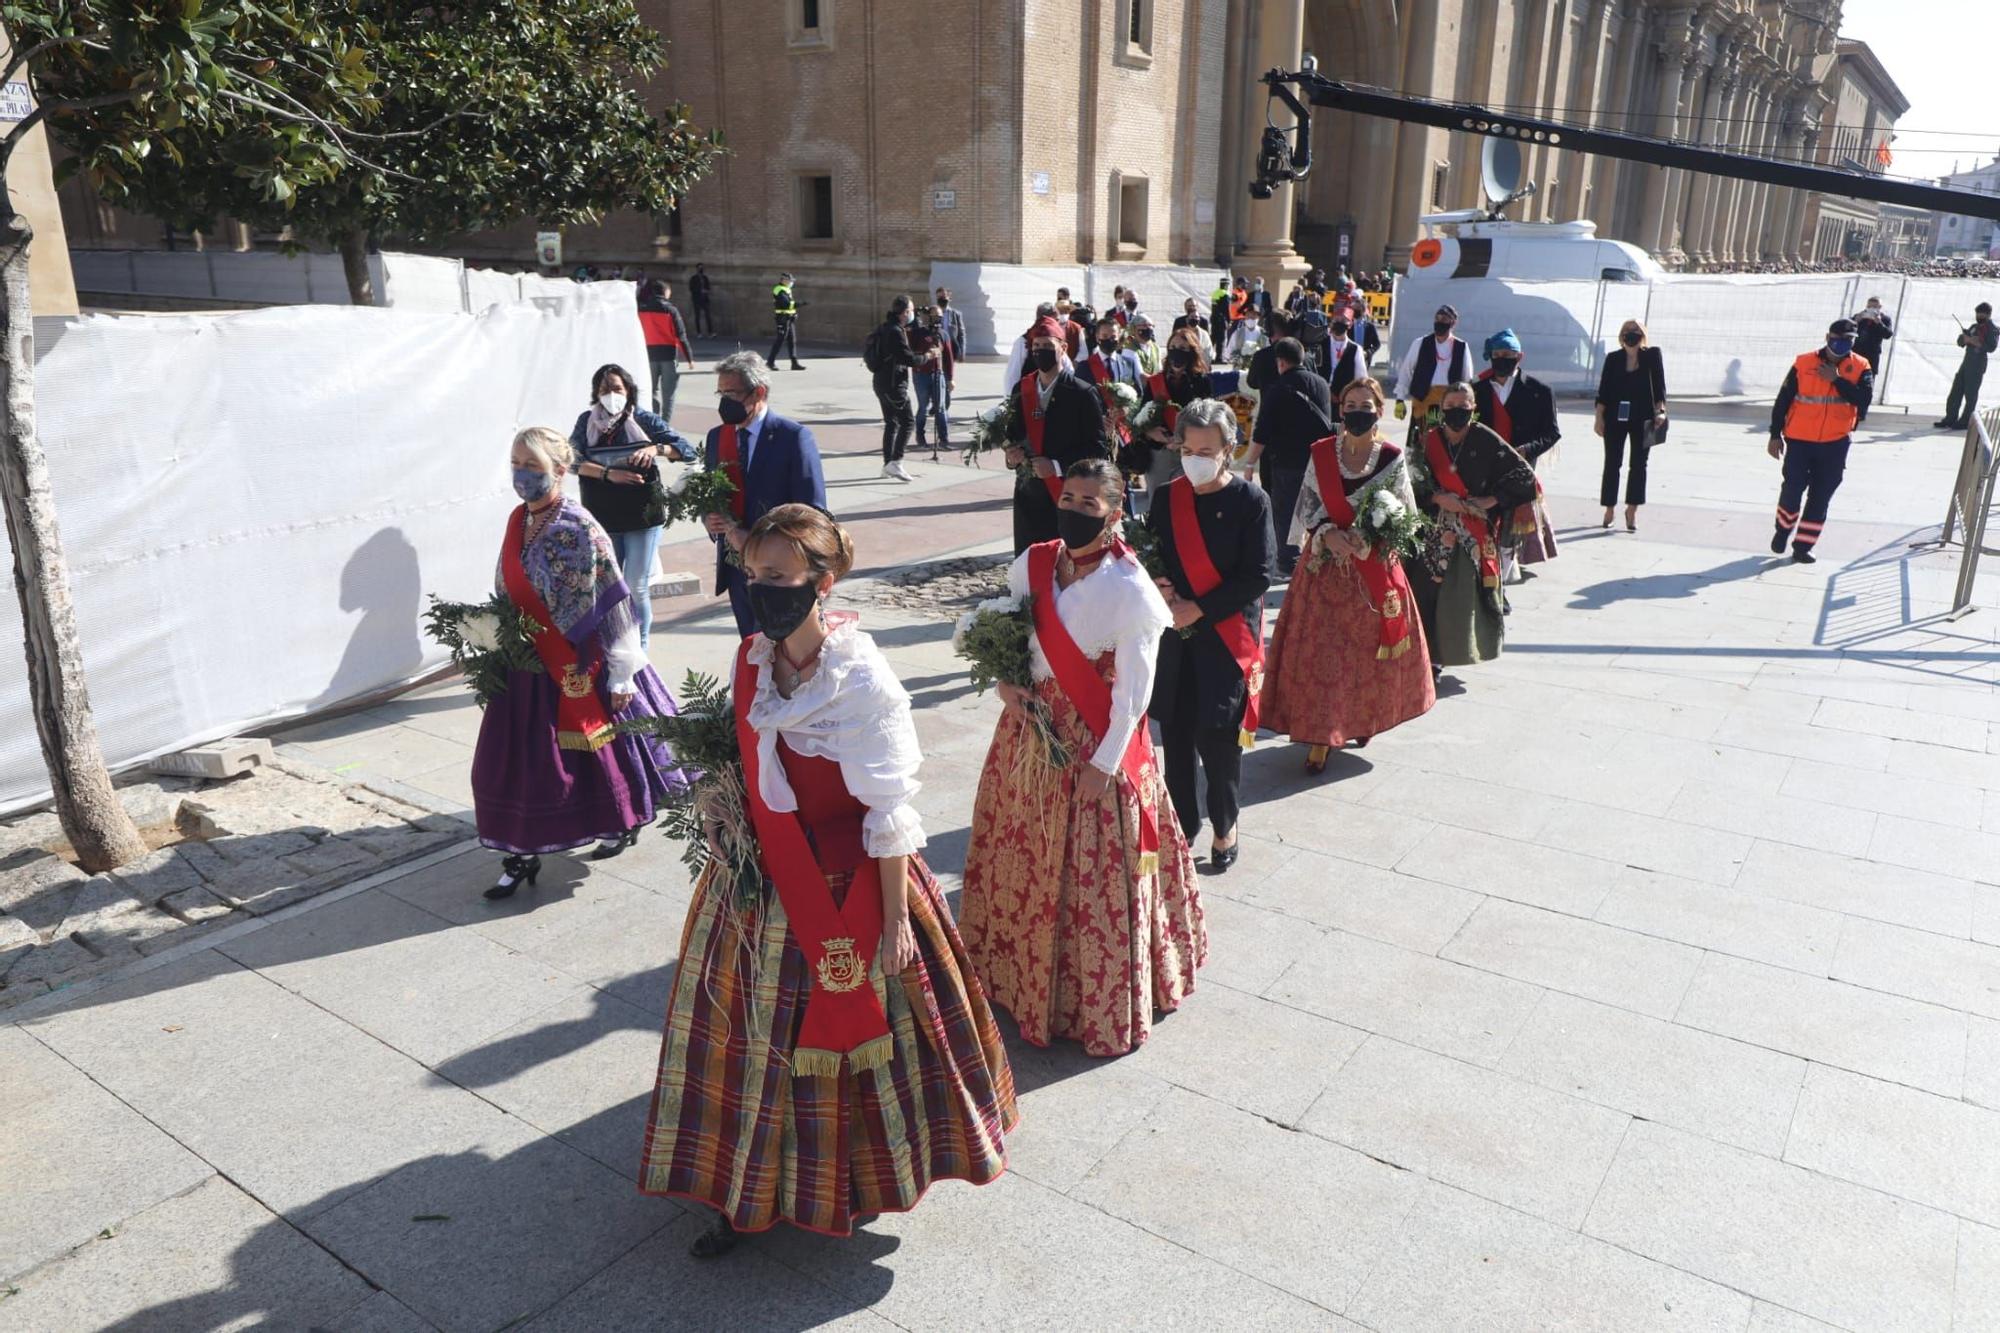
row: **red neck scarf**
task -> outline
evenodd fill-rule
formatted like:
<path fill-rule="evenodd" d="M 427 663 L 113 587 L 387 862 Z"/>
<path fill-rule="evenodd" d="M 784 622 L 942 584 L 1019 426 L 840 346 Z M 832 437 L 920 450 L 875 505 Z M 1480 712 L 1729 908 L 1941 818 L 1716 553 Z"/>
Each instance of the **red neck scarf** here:
<path fill-rule="evenodd" d="M 1030 455 L 1034 458 L 1047 458 L 1044 441 L 1045 422 L 1040 399 L 1039 374 L 1031 371 L 1020 383 L 1021 405 Z M 1052 502 L 1059 501 L 1063 483 L 1059 473 L 1055 476 L 1046 476 L 1041 478 L 1049 493 Z"/>
<path fill-rule="evenodd" d="M 613 730 L 595 684 L 599 662 L 583 664 L 574 646 L 554 625 L 552 616 L 529 578 L 522 558 L 525 542 L 526 505 L 518 506 L 510 518 L 502 546 L 502 579 L 510 600 L 539 627 L 532 641 L 548 675 L 560 688 L 557 708 L 558 744 L 563 749 L 594 752 L 615 738 Z"/>
<path fill-rule="evenodd" d="M 1364 588 L 1370 606 L 1379 617 L 1377 660 L 1390 660 L 1402 656 L 1414 643 L 1413 626 L 1415 611 L 1405 593 L 1406 580 L 1401 577 L 1400 562 L 1393 551 L 1371 552 L 1350 561 Z M 1329 436 L 1314 443 L 1311 450 L 1314 471 L 1330 521 L 1340 529 L 1352 529 L 1359 515 L 1347 496 L 1339 462 L 1339 436 Z M 1385 444 L 1385 453 L 1400 454 Z"/>
<path fill-rule="evenodd" d="M 1247 695 L 1239 739 L 1244 749 L 1253 746 L 1259 724 L 1259 698 L 1263 684 L 1262 600 L 1252 609 L 1210 622 L 1246 681 Z M 1175 556 L 1194 596 L 1200 598 L 1220 586 L 1223 578 L 1215 566 L 1198 523 L 1194 486 L 1184 477 L 1175 479 L 1168 487 Z"/>
<path fill-rule="evenodd" d="M 1497 589 L 1499 585 L 1499 562 L 1498 549 L 1491 526 L 1486 517 L 1477 513 L 1467 513 L 1460 516 L 1465 529 L 1474 542 L 1479 575 L 1483 586 Z M 1425 444 L 1426 457 L 1436 486 L 1462 499 L 1470 500 L 1470 494 L 1452 459 L 1440 429 L 1433 429 L 1427 433 Z"/>
<path fill-rule="evenodd" d="M 760 793 L 758 738 L 748 716 L 757 688 L 757 669 L 748 656 L 754 637 L 745 640 L 739 652 L 733 688 L 736 727 L 750 814 L 762 865 L 777 892 L 791 930 L 813 972 L 810 992 L 791 1063 L 795 1075 L 839 1075 L 843 1056 L 853 1070 L 886 1068 L 893 1056 L 893 1042 L 881 1004 L 869 979 L 884 927 L 879 868 L 875 858 L 864 858 L 855 868 L 844 899 L 837 905 L 797 813 L 772 811 Z"/>
<path fill-rule="evenodd" d="M 1056 607 L 1056 566 L 1062 544 L 1058 539 L 1029 547 L 1029 577 L 1035 633 L 1055 680 L 1100 744 L 1109 732 L 1112 706 L 1111 689 L 1062 623 Z M 1134 787 L 1140 810 L 1138 874 L 1154 873 L 1158 866 L 1159 833 L 1152 795 L 1144 786 L 1152 753 L 1149 732 L 1142 718 L 1121 760 L 1119 774 Z"/>
<path fill-rule="evenodd" d="M 735 519 L 740 523 L 744 521 L 746 513 L 747 495 L 737 427 L 725 423 L 719 430 L 717 457 L 733 487 L 729 500 L 730 508 Z"/>

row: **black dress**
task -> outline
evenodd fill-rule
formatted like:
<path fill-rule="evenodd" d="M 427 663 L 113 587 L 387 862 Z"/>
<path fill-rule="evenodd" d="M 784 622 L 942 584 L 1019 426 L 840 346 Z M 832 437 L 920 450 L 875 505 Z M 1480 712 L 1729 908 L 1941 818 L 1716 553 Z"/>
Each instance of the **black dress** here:
<path fill-rule="evenodd" d="M 1171 505 L 1175 489 L 1190 484 L 1180 478 L 1155 494 L 1146 518 L 1177 594 L 1203 609 L 1189 636 L 1171 627 L 1162 634 L 1149 713 L 1161 725 L 1164 776 L 1183 832 L 1191 838 L 1201 825 L 1196 762 L 1207 774 L 1207 814 L 1217 833 L 1228 834 L 1236 825 L 1241 754 L 1240 729 L 1247 700 L 1246 681 L 1215 626 L 1230 617 L 1245 616 L 1262 641 L 1262 599 L 1276 577 L 1276 547 L 1269 499 L 1262 490 L 1234 476 L 1219 492 L 1194 496 L 1196 521 L 1221 582 L 1205 596 L 1195 598 L 1176 549 Z"/>

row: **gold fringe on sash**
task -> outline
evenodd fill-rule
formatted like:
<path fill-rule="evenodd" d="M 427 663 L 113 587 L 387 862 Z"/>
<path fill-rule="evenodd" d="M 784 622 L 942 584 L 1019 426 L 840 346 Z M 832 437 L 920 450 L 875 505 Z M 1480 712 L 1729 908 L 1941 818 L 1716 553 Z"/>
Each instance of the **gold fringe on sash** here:
<path fill-rule="evenodd" d="M 1157 852 L 1145 852 L 1138 855 L 1136 873 L 1141 876 L 1157 874 L 1159 870 L 1159 856 Z"/>
<path fill-rule="evenodd" d="M 616 734 L 613 728 L 606 726 L 587 734 L 570 731 L 559 731 L 557 737 L 558 747 L 567 750 L 590 753 L 598 750 L 615 739 Z"/>
<path fill-rule="evenodd" d="M 801 1047 L 792 1052 L 791 1065 L 795 1077 L 837 1077 L 841 1071 L 843 1053 L 831 1050 Z M 892 1034 L 885 1033 L 846 1053 L 844 1057 L 849 1066 L 857 1072 L 886 1069 L 893 1060 L 894 1046 Z"/>
<path fill-rule="evenodd" d="M 1377 647 L 1377 660 L 1395 660 L 1406 654 L 1410 649 L 1412 642 L 1412 637 L 1406 634 L 1405 638 L 1392 645 Z"/>

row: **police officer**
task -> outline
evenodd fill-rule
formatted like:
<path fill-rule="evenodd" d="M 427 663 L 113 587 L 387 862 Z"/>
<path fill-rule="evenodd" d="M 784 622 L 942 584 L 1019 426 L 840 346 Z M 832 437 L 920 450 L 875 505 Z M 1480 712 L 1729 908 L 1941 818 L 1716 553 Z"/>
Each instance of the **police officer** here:
<path fill-rule="evenodd" d="M 793 291 L 794 276 L 790 273 L 781 273 L 779 282 L 773 289 L 773 305 L 776 333 L 767 361 L 772 369 L 778 368 L 778 359 L 781 348 L 789 353 L 791 370 L 806 369 L 799 361 L 796 346 L 796 325 L 798 306 Z"/>
<path fill-rule="evenodd" d="M 1782 386 L 1773 411 L 1768 453 L 1784 463 L 1771 551 L 1782 555 L 1789 539 L 1794 562 L 1814 564 L 1813 550 L 1820 536 L 1832 496 L 1842 480 L 1852 432 L 1872 403 L 1874 371 L 1869 362 L 1853 350 L 1857 328 L 1852 320 L 1840 319 L 1831 324 L 1823 347 L 1797 357 Z"/>

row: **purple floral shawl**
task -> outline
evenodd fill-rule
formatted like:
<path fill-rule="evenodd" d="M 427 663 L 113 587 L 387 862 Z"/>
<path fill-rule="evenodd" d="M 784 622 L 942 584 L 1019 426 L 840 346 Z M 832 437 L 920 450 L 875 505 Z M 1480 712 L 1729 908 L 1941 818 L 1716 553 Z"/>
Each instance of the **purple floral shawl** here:
<path fill-rule="evenodd" d="M 581 646 L 592 634 L 604 628 L 607 617 L 626 610 L 630 595 L 608 533 L 573 499 L 565 495 L 549 525 L 524 548 L 522 558 L 528 576 L 560 630 L 573 645 Z M 503 598 L 507 593 L 496 561 L 496 589 Z"/>

